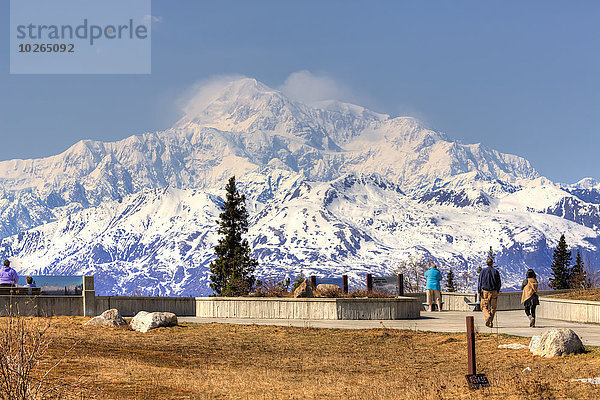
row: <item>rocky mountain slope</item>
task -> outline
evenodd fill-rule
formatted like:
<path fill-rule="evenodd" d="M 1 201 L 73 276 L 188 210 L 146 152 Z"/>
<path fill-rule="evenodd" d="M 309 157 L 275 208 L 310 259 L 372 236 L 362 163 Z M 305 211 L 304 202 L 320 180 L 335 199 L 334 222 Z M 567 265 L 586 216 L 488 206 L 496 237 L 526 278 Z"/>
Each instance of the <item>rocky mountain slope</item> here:
<path fill-rule="evenodd" d="M 165 132 L 140 134 L 114 143 L 83 140 L 61 154 L 44 159 L 0 161 L 0 233 L 2 250 L 26 271 L 60 274 L 96 274 L 100 292 L 125 293 L 139 290 L 154 294 L 198 294 L 207 292 L 207 268 L 216 239 L 215 221 L 222 198 L 220 190 L 230 175 L 236 175 L 247 197 L 252 218 L 249 236 L 263 276 L 295 275 L 300 271 L 326 276 L 348 273 L 357 283 L 365 273 L 390 273 L 411 255 L 438 259 L 445 269 L 453 266 L 467 277 L 482 261 L 490 245 L 496 249 L 509 285 L 517 282 L 527 265 L 547 274 L 552 249 L 563 232 L 570 244 L 582 248 L 584 259 L 596 264 L 600 223 L 600 189 L 589 179 L 574 185 L 557 185 L 540 176 L 525 158 L 500 153 L 481 144 L 462 144 L 426 127 L 413 118 L 393 118 L 353 105 L 332 101 L 310 106 L 292 100 L 253 79 L 240 79 L 223 86 L 190 110 L 186 116 Z"/>

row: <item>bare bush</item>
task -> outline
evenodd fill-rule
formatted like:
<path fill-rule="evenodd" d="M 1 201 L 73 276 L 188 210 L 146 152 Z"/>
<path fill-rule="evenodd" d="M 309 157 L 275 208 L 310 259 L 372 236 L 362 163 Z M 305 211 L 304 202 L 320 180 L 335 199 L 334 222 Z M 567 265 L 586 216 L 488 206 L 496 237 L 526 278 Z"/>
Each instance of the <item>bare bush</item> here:
<path fill-rule="evenodd" d="M 424 258 L 415 257 L 411 256 L 408 260 L 402 262 L 398 268 L 394 272 L 394 274 L 403 274 L 404 276 L 405 291 L 409 293 L 414 293 L 423 292 L 425 289 L 426 279 L 424 275 L 432 261 Z"/>
<path fill-rule="evenodd" d="M 586 265 L 585 277 L 584 288 L 587 289 L 595 289 L 600 288 L 600 271 L 594 269 L 590 266 L 589 261 Z"/>
<path fill-rule="evenodd" d="M 288 287 L 283 281 L 279 281 L 275 279 L 268 279 L 257 284 L 254 289 L 250 294 L 250 296 L 255 297 L 288 297 L 292 295 L 288 291 Z"/>
<path fill-rule="evenodd" d="M 75 347 L 77 343 L 73 344 L 58 361 L 49 365 L 43 361 L 50 357 L 47 353 L 52 342 L 48 333 L 51 325 L 48 317 L 25 317 L 19 314 L 18 310 L 14 311 L 11 303 L 6 312 L 6 317 L 0 318 L 0 398 L 4 400 L 32 400 L 61 399 L 66 397 L 67 393 L 73 395 L 77 388 L 73 385 L 59 384 L 50 380 L 51 373 Z"/>
<path fill-rule="evenodd" d="M 341 288 L 337 287 L 332 287 L 336 285 L 328 285 L 324 288 L 319 286 L 323 285 L 318 285 L 316 292 L 319 297 L 334 298 L 341 297 L 342 293 Z"/>
<path fill-rule="evenodd" d="M 37 399 L 48 398 L 42 388 L 44 380 L 38 378 L 38 370 L 41 362 L 48 349 L 49 342 L 46 333 L 50 326 L 49 321 L 39 319 L 28 321 L 22 317 L 12 315 L 9 310 L 8 316 L 0 322 L 0 394 L 3 399 Z"/>

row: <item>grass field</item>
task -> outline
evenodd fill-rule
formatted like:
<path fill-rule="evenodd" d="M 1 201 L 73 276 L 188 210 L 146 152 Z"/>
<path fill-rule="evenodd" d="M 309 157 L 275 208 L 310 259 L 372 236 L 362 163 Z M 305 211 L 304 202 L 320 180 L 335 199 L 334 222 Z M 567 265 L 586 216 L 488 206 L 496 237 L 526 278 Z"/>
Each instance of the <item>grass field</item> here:
<path fill-rule="evenodd" d="M 560 294 L 551 296 L 552 297 L 567 299 L 574 300 L 599 301 L 600 301 L 600 287 L 595 289 L 583 290 L 577 290 L 567 293 Z"/>
<path fill-rule="evenodd" d="M 569 378 L 586 378 L 600 376 L 600 349 L 592 348 L 585 354 L 549 359 L 534 356 L 527 350 L 497 349 L 498 344 L 515 343 L 527 344 L 529 339 L 491 335 L 477 335 L 478 372 L 486 373 L 492 384 L 491 388 L 471 392 L 466 386 L 466 335 L 378 329 L 372 330 L 352 330 L 206 324 L 183 324 L 178 327 L 157 329 L 144 334 L 123 329 L 81 326 L 88 319 L 80 317 L 60 317 L 51 319 L 51 328 L 48 332 L 53 341 L 49 353 L 55 361 L 75 342 L 77 346 L 52 373 L 54 382 L 70 382 L 83 389 L 69 390 L 68 395 L 75 398 L 128 399 L 340 399 L 344 398 L 359 399 L 552 399 L 557 398 L 600 399 L 600 389 L 590 384 L 569 382 Z M 522 371 L 529 366 L 531 371 Z"/>

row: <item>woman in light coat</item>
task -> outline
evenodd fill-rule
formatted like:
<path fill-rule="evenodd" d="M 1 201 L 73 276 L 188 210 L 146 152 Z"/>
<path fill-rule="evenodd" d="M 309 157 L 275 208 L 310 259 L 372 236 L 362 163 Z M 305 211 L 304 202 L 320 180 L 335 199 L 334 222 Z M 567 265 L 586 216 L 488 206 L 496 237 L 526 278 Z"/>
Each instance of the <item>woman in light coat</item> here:
<path fill-rule="evenodd" d="M 526 279 L 522 282 L 521 288 L 523 292 L 521 302 L 525 308 L 525 312 L 530 322 L 530 327 L 535 327 L 535 310 L 538 304 L 539 306 L 538 287 L 538 283 L 535 272 L 531 268 L 527 272 Z"/>

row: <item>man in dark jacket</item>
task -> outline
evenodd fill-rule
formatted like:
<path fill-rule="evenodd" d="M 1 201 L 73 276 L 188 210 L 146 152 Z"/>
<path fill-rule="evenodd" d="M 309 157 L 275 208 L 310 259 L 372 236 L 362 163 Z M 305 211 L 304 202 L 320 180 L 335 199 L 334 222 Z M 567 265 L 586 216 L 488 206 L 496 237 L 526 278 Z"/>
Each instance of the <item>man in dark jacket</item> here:
<path fill-rule="evenodd" d="M 482 270 L 479 276 L 478 285 L 478 292 L 481 298 L 481 306 L 484 316 L 486 326 L 493 327 L 493 320 L 496 312 L 498 295 L 501 287 L 501 280 L 499 272 L 493 267 L 493 259 L 487 259 L 487 267 Z"/>

